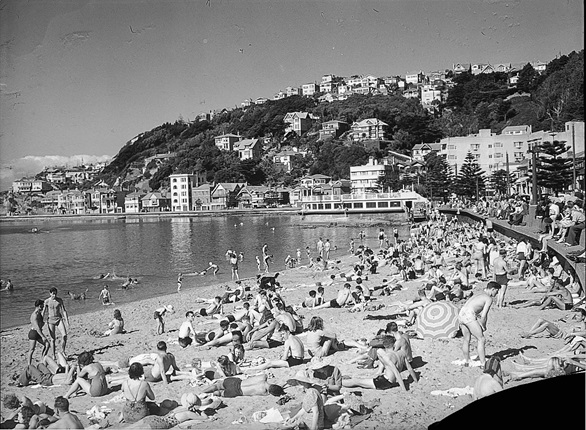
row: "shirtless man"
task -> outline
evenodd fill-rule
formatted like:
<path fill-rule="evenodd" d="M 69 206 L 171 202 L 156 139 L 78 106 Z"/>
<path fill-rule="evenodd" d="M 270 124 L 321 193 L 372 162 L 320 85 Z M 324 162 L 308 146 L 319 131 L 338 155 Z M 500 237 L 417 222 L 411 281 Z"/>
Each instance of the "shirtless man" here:
<path fill-rule="evenodd" d="M 163 341 L 159 341 L 157 344 L 156 358 L 153 366 L 145 367 L 144 372 L 144 379 L 148 382 L 158 382 L 162 381 L 167 385 L 171 380 L 171 376 L 175 375 L 175 372 L 180 370 L 177 365 L 173 354 L 167 352 L 167 344 Z M 161 377 L 164 373 L 165 378 Z M 172 373 L 168 373 L 171 369 Z"/>
<path fill-rule="evenodd" d="M 303 363 L 304 353 L 304 346 L 300 339 L 290 332 L 288 325 L 283 324 L 279 330 L 285 340 L 283 352 L 282 356 L 280 360 L 272 360 L 267 362 L 262 365 L 248 368 L 248 370 L 253 371 L 265 370 L 271 368 L 280 368 L 297 366 Z"/>
<path fill-rule="evenodd" d="M 494 276 L 493 280 L 498 283 L 501 287 L 498 294 L 496 304 L 497 308 L 505 307 L 504 297 L 507 290 L 508 282 L 508 267 L 507 263 L 504 258 L 508 252 L 503 248 L 499 250 L 499 256 L 494 259 L 493 266 L 493 270 Z"/>
<path fill-rule="evenodd" d="M 111 300 L 111 293 L 110 293 L 108 285 L 104 285 L 104 286 L 98 298 L 102 303 L 105 307 L 105 305 L 110 305 L 114 304 Z"/>
<path fill-rule="evenodd" d="M 47 324 L 51 340 L 53 355 L 55 359 L 56 345 L 56 334 L 55 329 L 58 328 L 61 335 L 62 343 L 61 351 L 65 356 L 65 349 L 67 341 L 67 332 L 69 325 L 68 315 L 65 308 L 63 300 L 57 296 L 57 289 L 53 287 L 49 290 L 50 294 L 50 297 L 44 301 L 43 318 L 47 320 Z"/>
<path fill-rule="evenodd" d="M 553 305 L 559 309 L 564 310 L 568 310 L 572 309 L 573 305 L 573 300 L 571 292 L 559 282 L 555 281 L 553 291 L 545 293 L 544 301 L 539 308 L 541 311 L 551 305 Z"/>
<path fill-rule="evenodd" d="M 488 313 L 492 304 L 492 300 L 498 293 L 501 287 L 497 282 L 490 281 L 485 289 L 485 293 L 473 296 L 464 304 L 459 313 L 459 317 L 460 325 L 464 338 L 462 349 L 464 356 L 466 366 L 469 366 L 470 356 L 469 352 L 471 336 L 472 335 L 478 340 L 478 353 L 481 365 L 484 365 L 486 360 L 485 355 L 485 341 L 484 334 L 486 327 Z"/>
<path fill-rule="evenodd" d="M 281 326 L 284 325 L 288 326 L 291 333 L 297 333 L 297 326 L 295 321 L 293 317 L 290 313 L 286 312 L 284 306 L 282 302 L 278 302 L 274 311 L 275 318 Z"/>
<path fill-rule="evenodd" d="M 332 308 L 340 308 L 348 304 L 354 304 L 351 293 L 351 286 L 349 283 L 345 283 L 343 289 L 338 292 L 337 298 L 330 301 L 326 301 L 326 302 L 320 305 L 315 307 L 314 309 Z"/>
<path fill-rule="evenodd" d="M 189 311 L 185 313 L 186 318 L 186 322 L 185 320 L 180 327 L 179 331 L 178 340 L 180 347 L 184 348 L 192 344 L 193 340 L 196 335 L 196 333 L 193 327 L 193 322 L 195 318 L 195 315 L 193 311 Z"/>
<path fill-rule="evenodd" d="M 52 420 L 56 419 L 56 421 L 49 425 L 48 429 L 81 429 L 85 428 L 77 416 L 69 411 L 69 402 L 65 397 L 60 396 L 55 399 L 54 406 L 55 416 L 48 419 L 52 421 Z"/>
<path fill-rule="evenodd" d="M 402 351 L 405 355 L 408 362 L 411 363 L 413 360 L 412 349 L 409 336 L 399 331 L 397 323 L 393 321 L 387 324 L 385 332 L 392 335 L 395 339 L 395 343 L 393 349 L 395 352 Z"/>
<path fill-rule="evenodd" d="M 342 382 L 343 387 L 352 388 L 357 387 L 370 389 L 385 390 L 390 388 L 397 382 L 405 391 L 406 388 L 400 374 L 401 371 L 408 370 L 414 381 L 419 380 L 407 359 L 406 354 L 402 351 L 394 351 L 395 338 L 390 336 L 384 339 L 382 348 L 377 349 L 377 355 L 379 362 L 379 366 L 374 378 L 362 379 L 343 379 Z"/>
<path fill-rule="evenodd" d="M 237 377 L 229 377 L 215 382 L 203 390 L 202 393 L 211 393 L 216 396 L 229 398 L 241 396 L 265 396 L 270 394 L 277 397 L 283 395 L 284 391 L 282 387 L 278 385 L 268 383 L 266 374 L 255 376 L 243 380 Z"/>

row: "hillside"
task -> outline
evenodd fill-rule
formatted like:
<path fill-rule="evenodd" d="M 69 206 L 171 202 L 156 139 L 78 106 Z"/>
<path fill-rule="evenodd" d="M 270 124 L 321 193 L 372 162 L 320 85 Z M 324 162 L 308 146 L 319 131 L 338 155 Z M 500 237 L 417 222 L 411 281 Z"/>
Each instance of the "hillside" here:
<path fill-rule="evenodd" d="M 495 73 L 475 76 L 466 72 L 453 78 L 454 85 L 445 104 L 440 106 L 437 117 L 430 115 L 416 99 L 407 99 L 399 95 L 353 95 L 344 101 L 318 102 L 319 93 L 313 97 L 294 96 L 240 109 L 224 110 L 209 120 L 198 120 L 188 123 L 182 120 L 163 124 L 128 141 L 98 178 L 108 183 L 156 190 L 167 185 L 169 174 L 206 170 L 208 181 L 224 182 L 246 181 L 250 184 L 289 185 L 306 173 L 324 173 L 336 179 L 349 177 L 349 166 L 364 164 L 369 155 L 382 156 L 385 150 L 409 153 L 414 144 L 425 142 L 435 142 L 446 136 L 459 136 L 477 132 L 480 128 L 489 128 L 498 133 L 506 126 L 528 124 L 535 130 L 560 129 L 566 121 L 574 119 L 584 120 L 583 96 L 584 62 L 583 50 L 555 59 L 549 63 L 545 72 L 540 75 L 528 64 L 520 73 L 517 88 L 509 88 L 506 73 Z M 367 118 L 378 118 L 389 125 L 389 143 L 385 149 L 369 149 L 345 140 L 318 141 L 320 123 L 336 119 L 352 123 Z M 240 161 L 236 153 L 220 151 L 214 144 L 214 137 L 227 133 L 238 134 L 246 138 L 263 138 L 263 159 Z M 297 111 L 311 112 L 319 118 L 317 124 L 303 136 L 285 135 L 284 115 Z M 294 157 L 292 172 L 284 173 L 273 164 L 272 156 L 280 150 L 295 148 L 308 154 Z M 510 97 L 519 91 L 526 92 L 528 96 Z M 158 153 L 170 155 L 155 158 Z"/>

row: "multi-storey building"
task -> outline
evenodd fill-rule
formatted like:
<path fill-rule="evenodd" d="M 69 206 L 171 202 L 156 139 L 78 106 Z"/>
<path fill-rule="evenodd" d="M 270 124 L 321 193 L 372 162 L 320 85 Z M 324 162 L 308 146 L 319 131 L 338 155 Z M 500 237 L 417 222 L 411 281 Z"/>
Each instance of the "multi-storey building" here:
<path fill-rule="evenodd" d="M 577 152 L 584 151 L 584 122 L 578 121 L 573 121 L 565 124 L 565 129 L 561 132 L 551 132 L 543 131 L 533 132 L 530 125 L 504 127 L 501 134 L 492 133 L 490 129 L 480 129 L 479 133 L 461 137 L 450 137 L 440 140 L 441 148 L 439 154 L 445 157 L 448 162 L 457 172 L 469 152 L 473 155 L 482 170 L 488 173 L 506 168 L 506 161 L 508 156 L 510 168 L 518 165 L 530 157 L 529 151 L 541 142 L 555 140 L 564 141 L 571 150 L 573 142 Z"/>
<path fill-rule="evenodd" d="M 215 145 L 221 150 L 229 151 L 233 151 L 235 143 L 241 140 L 241 136 L 233 134 L 226 134 L 219 136 L 215 137 Z"/>
<path fill-rule="evenodd" d="M 311 114 L 307 112 L 288 112 L 284 118 L 284 122 L 289 124 L 288 125 L 285 130 L 286 133 L 293 131 L 299 135 L 303 134 L 310 129 L 313 125 L 314 121 L 318 118 Z"/>
<path fill-rule="evenodd" d="M 380 189 L 378 182 L 380 178 L 391 172 L 392 167 L 385 158 L 380 162 L 373 157 L 369 157 L 369 161 L 366 165 L 358 166 L 350 166 L 350 177 L 352 192 L 360 194 Z"/>
<path fill-rule="evenodd" d="M 386 131 L 389 125 L 376 118 L 369 118 L 360 121 L 354 122 L 351 127 L 352 131 L 352 137 L 354 141 L 361 141 L 367 139 L 371 139 L 380 140 L 386 138 Z"/>
<path fill-rule="evenodd" d="M 172 211 L 193 211 L 192 190 L 205 182 L 205 172 L 199 171 L 193 174 L 189 174 L 185 173 L 181 174 L 172 174 L 169 176 L 171 197 L 171 207 Z"/>

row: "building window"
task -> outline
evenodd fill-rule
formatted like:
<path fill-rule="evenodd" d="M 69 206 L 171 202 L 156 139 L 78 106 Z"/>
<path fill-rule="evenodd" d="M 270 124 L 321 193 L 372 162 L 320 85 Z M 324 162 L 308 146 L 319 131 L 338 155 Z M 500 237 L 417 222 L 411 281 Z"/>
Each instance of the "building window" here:
<path fill-rule="evenodd" d="M 492 154 L 490 154 L 489 153 L 488 158 L 492 158 Z"/>
<path fill-rule="evenodd" d="M 523 146 L 523 142 L 514 142 L 514 148 L 517 149 L 521 149 Z"/>
<path fill-rule="evenodd" d="M 475 151 L 479 150 L 480 146 L 480 144 L 471 144 L 471 149 Z"/>
<path fill-rule="evenodd" d="M 494 158 L 502 158 L 503 156 L 503 154 L 501 153 L 495 153 L 494 156 Z"/>
<path fill-rule="evenodd" d="M 488 147 L 490 149 L 494 146 L 491 144 L 489 144 Z"/>
<path fill-rule="evenodd" d="M 181 182 L 186 182 L 187 178 L 183 178 L 185 177 L 181 178 Z"/>
<path fill-rule="evenodd" d="M 500 142 L 496 142 L 494 145 L 495 148 L 500 148 L 504 145 Z"/>
<path fill-rule="evenodd" d="M 177 182 L 177 178 L 173 178 L 172 182 L 175 182 L 173 183 Z"/>

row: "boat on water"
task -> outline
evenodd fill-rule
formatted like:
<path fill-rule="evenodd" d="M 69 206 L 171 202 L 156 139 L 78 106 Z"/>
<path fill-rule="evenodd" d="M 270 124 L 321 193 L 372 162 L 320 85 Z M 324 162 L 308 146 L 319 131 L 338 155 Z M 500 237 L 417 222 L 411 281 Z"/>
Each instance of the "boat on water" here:
<path fill-rule="evenodd" d="M 416 221 L 425 219 L 429 202 L 426 198 L 415 192 L 410 190 L 400 190 L 400 191 L 388 193 L 371 193 L 328 195 L 313 195 L 303 196 L 298 203 L 299 210 L 299 214 L 304 215 L 321 214 L 384 213 L 405 213 L 409 219 Z"/>

